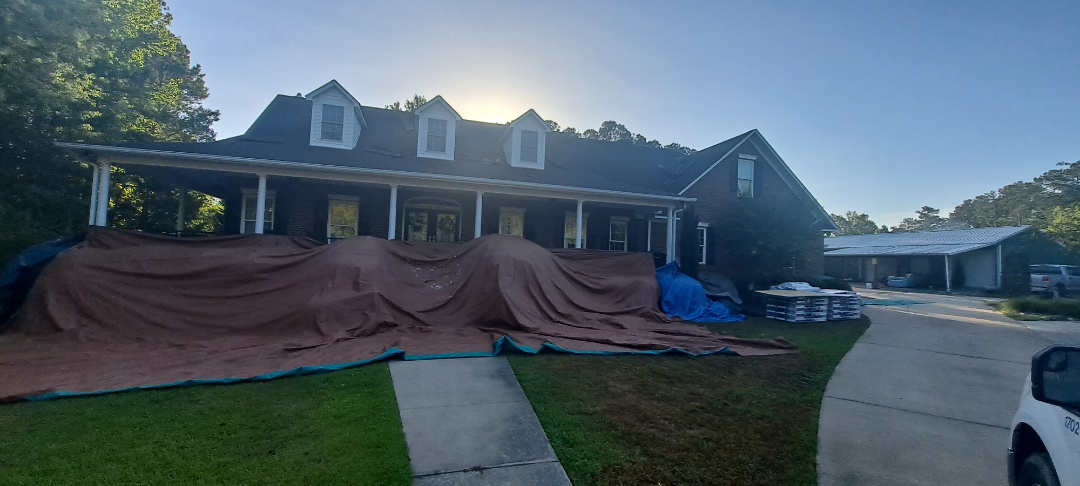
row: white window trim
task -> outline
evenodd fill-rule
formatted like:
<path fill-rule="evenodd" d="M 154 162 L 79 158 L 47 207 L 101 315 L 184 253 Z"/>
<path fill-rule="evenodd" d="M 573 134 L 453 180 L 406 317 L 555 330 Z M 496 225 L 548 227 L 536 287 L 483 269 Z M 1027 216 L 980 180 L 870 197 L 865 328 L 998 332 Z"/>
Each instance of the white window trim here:
<path fill-rule="evenodd" d="M 248 197 L 258 197 L 258 190 L 253 188 L 242 188 L 241 207 L 239 230 L 240 234 L 245 234 L 245 227 L 247 222 L 250 221 L 254 224 L 255 220 L 246 220 L 245 217 Z M 270 209 L 270 218 L 264 221 L 264 232 L 267 232 L 267 223 L 270 231 L 274 231 L 274 221 L 276 218 L 276 194 L 274 190 L 266 190 L 266 208 Z"/>
<path fill-rule="evenodd" d="M 582 212 L 582 249 L 587 248 L 587 236 L 588 220 L 589 212 Z M 563 248 L 575 248 L 567 243 L 566 227 L 565 225 L 567 217 L 575 221 L 575 230 L 576 228 L 577 211 L 566 211 L 564 218 L 564 244 Z M 576 234 L 575 239 L 576 241 Z"/>
<path fill-rule="evenodd" d="M 609 222 L 609 251 L 621 251 L 625 252 L 629 251 L 629 247 L 628 243 L 629 239 L 629 218 L 624 216 L 611 216 Z M 612 228 L 617 223 L 621 223 L 624 227 L 624 240 L 614 240 L 612 237 Z M 623 250 L 611 250 L 612 243 L 622 243 L 623 247 Z"/>
<path fill-rule="evenodd" d="M 333 103 L 322 102 L 322 107 L 320 111 L 319 130 L 319 140 L 328 143 L 346 143 L 345 138 L 345 124 L 347 117 L 347 111 L 345 106 Z M 323 132 L 323 125 L 329 123 L 337 125 L 339 122 L 330 122 L 326 121 L 326 107 L 330 106 L 338 107 L 342 109 L 342 121 L 340 122 L 341 130 L 341 138 L 339 139 L 327 138 Z"/>
<path fill-rule="evenodd" d="M 754 189 L 755 183 L 756 156 L 744 154 L 739 154 L 736 170 L 736 176 L 738 181 L 749 180 L 749 193 L 744 195 L 739 190 L 737 182 L 736 192 L 736 196 L 739 197 L 751 198 L 755 197 L 755 193 Z M 740 170 L 744 162 L 749 163 L 749 178 L 745 179 L 741 177 Z"/>
<path fill-rule="evenodd" d="M 326 238 L 329 243 L 331 236 L 331 227 L 336 225 L 332 225 L 332 206 L 334 202 L 353 203 L 357 208 L 357 214 L 356 219 L 353 223 L 353 227 L 356 228 L 356 236 L 359 236 L 359 197 L 350 195 L 328 195 L 327 198 L 328 203 L 327 208 L 327 215 Z"/>
<path fill-rule="evenodd" d="M 706 265 L 708 260 L 707 256 L 708 250 L 708 230 L 709 224 L 699 222 L 697 228 L 699 235 L 699 246 L 700 250 L 699 261 L 699 265 Z"/>
<path fill-rule="evenodd" d="M 507 233 L 503 233 L 502 220 L 505 215 L 520 215 L 522 218 L 522 238 L 524 235 L 524 220 L 526 209 L 518 207 L 500 207 L 499 213 L 498 230 L 498 234 L 509 234 Z M 517 234 L 512 236 L 518 236 Z"/>
<path fill-rule="evenodd" d="M 449 154 L 450 120 L 433 117 L 426 117 L 426 127 L 424 145 L 424 152 L 430 154 L 444 156 Z M 444 122 L 444 132 L 442 136 L 444 140 L 444 146 L 442 151 L 435 150 L 431 150 L 430 145 L 430 138 L 432 137 L 431 128 L 431 120 L 436 120 Z"/>
<path fill-rule="evenodd" d="M 541 139 L 540 132 L 536 130 L 521 129 L 520 134 L 519 161 L 524 164 L 528 164 L 539 165 L 540 149 Z M 525 132 L 535 133 L 536 137 L 536 146 L 528 146 L 531 148 L 535 148 L 536 158 L 532 160 L 527 160 L 523 157 L 525 145 Z"/>

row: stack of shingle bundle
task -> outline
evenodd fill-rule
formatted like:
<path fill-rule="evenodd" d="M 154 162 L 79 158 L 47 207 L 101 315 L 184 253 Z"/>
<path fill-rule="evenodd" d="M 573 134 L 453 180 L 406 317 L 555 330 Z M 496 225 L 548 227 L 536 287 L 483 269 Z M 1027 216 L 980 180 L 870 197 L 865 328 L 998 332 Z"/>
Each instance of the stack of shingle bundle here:
<path fill-rule="evenodd" d="M 861 299 L 855 292 L 842 290 L 822 289 L 820 292 L 829 296 L 829 302 L 827 315 L 827 319 L 831 321 L 836 320 L 851 320 L 858 319 L 862 316 L 861 308 L 862 304 Z"/>
<path fill-rule="evenodd" d="M 800 291 L 784 290 L 769 290 L 760 292 L 766 297 L 766 314 L 768 318 L 793 322 L 822 322 L 828 320 L 830 296 L 824 294 Z"/>

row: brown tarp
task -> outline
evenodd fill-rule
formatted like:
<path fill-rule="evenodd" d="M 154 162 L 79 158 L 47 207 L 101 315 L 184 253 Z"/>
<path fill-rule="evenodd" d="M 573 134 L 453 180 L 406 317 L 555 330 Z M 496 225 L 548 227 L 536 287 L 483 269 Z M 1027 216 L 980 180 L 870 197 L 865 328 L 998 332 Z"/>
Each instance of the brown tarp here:
<path fill-rule="evenodd" d="M 255 377 L 282 370 L 370 360 L 396 348 L 410 357 L 467 353 L 492 353 L 493 343 L 505 336 L 521 347 L 540 349 L 545 343 L 573 351 L 632 352 L 679 348 L 693 354 L 727 349 L 741 355 L 788 353 L 794 349 L 786 342 L 737 339 L 716 334 L 696 325 L 669 321 L 657 308 L 659 293 L 650 254 L 547 250 L 519 237 L 490 235 L 463 244 L 409 243 L 361 236 L 325 246 L 304 238 L 263 235 L 182 239 L 114 230 L 95 230 L 78 246 L 59 256 L 41 275 L 11 329 L 0 336 L 0 402 L 61 392 L 89 392 L 158 385 L 189 380 Z"/>

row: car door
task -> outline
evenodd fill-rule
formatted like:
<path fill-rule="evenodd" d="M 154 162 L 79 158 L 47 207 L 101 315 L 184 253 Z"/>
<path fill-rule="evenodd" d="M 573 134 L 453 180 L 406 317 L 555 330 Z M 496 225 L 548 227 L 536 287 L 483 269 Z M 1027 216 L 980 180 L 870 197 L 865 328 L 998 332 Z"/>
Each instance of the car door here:
<path fill-rule="evenodd" d="M 1072 291 L 1080 290 L 1080 267 L 1074 266 L 1068 266 L 1064 268 L 1067 280 L 1067 288 Z"/>

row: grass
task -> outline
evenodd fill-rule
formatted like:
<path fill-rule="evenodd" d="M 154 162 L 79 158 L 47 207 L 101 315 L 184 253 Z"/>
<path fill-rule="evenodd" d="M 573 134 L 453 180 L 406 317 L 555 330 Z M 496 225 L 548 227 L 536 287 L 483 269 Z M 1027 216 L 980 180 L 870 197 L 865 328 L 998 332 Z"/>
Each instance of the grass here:
<path fill-rule="evenodd" d="M 411 478 L 408 456 L 387 364 L 376 364 L 339 372 L 245 384 L 166 389 L 0 406 L 0 469 L 4 484 L 240 484 L 264 485 L 287 484 L 410 484 Z"/>
<path fill-rule="evenodd" d="M 1080 319 L 1080 299 L 1064 298 L 1048 299 L 1036 296 L 1013 297 L 1004 301 L 990 304 L 997 310 L 1007 316 L 1017 320 L 1069 320 Z"/>
<path fill-rule="evenodd" d="M 782 337 L 801 347 L 798 354 L 762 357 L 723 356 L 691 357 L 626 356 L 612 357 L 552 355 L 510 356 L 510 362 L 574 485 L 613 484 L 816 484 L 817 425 L 822 396 L 833 369 L 870 324 L 868 318 L 856 321 L 798 324 L 755 318 L 739 323 L 709 325 L 715 331 L 745 337 Z"/>

